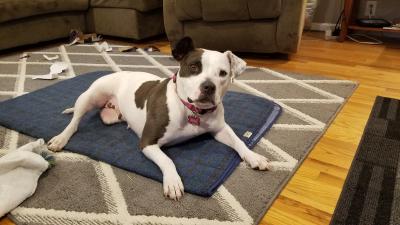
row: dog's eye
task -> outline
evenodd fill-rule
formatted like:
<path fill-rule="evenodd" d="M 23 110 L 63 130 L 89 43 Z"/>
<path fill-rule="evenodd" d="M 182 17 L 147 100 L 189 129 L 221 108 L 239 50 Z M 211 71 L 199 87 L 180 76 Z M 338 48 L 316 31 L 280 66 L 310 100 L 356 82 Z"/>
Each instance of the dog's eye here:
<path fill-rule="evenodd" d="M 193 64 L 189 66 L 191 74 L 192 73 L 197 73 L 199 69 L 199 67 L 195 64 Z"/>
<path fill-rule="evenodd" d="M 223 70 L 221 70 L 219 74 L 219 76 L 224 77 L 227 75 L 227 72 Z"/>

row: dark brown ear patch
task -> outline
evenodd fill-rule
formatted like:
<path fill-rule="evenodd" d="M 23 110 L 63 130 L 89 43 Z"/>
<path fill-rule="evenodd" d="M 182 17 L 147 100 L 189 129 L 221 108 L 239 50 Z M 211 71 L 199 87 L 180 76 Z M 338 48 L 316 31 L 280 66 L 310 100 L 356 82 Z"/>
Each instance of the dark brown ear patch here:
<path fill-rule="evenodd" d="M 192 39 L 189 37 L 185 37 L 178 41 L 178 42 L 174 48 L 173 47 L 172 54 L 173 56 L 176 60 L 181 61 L 187 54 L 195 49 L 194 46 Z"/>

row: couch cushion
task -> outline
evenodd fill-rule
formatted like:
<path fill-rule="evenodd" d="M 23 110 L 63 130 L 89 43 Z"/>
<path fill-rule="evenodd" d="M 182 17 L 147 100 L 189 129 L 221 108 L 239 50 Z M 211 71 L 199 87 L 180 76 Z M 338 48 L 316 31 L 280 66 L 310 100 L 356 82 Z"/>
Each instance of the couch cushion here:
<path fill-rule="evenodd" d="M 83 11 L 88 9 L 89 0 L 0 0 L 0 23 L 8 21 L 27 17 L 32 16 L 45 14 L 58 12 L 75 11 Z"/>
<path fill-rule="evenodd" d="M 87 16 L 87 27 L 89 32 L 93 32 L 104 35 L 108 35 L 127 38 L 131 38 L 139 40 L 164 33 L 164 27 L 162 9 L 153 10 L 150 12 L 143 13 L 135 9 L 115 8 L 103 8 L 97 7 L 89 9 Z M 121 18 L 124 18 L 124 22 L 121 24 Z"/>
<path fill-rule="evenodd" d="M 162 0 L 90 0 L 90 3 L 91 7 L 113 8 L 118 8 L 135 9 L 139 11 L 145 12 L 148 11 L 155 9 L 162 8 Z"/>
<path fill-rule="evenodd" d="M 266 19 L 275 18 L 279 17 L 281 13 L 282 1 L 283 0 L 247 0 L 250 17 L 250 18 L 255 19 Z"/>
<path fill-rule="evenodd" d="M 202 5 L 201 0 L 175 0 L 175 10 L 177 18 L 181 21 L 202 19 Z"/>
<path fill-rule="evenodd" d="M 211 0 L 175 0 L 175 6 L 177 17 L 180 21 L 193 20 L 201 19 L 205 21 L 242 21 L 254 19 L 269 19 L 279 17 L 281 10 L 281 0 L 217 0 L 219 1 Z"/>
<path fill-rule="evenodd" d="M 203 20 L 208 21 L 215 21 L 238 20 L 248 20 L 250 19 L 247 7 L 247 0 L 221 0 L 217 1 L 211 0 L 202 0 L 202 10 Z"/>

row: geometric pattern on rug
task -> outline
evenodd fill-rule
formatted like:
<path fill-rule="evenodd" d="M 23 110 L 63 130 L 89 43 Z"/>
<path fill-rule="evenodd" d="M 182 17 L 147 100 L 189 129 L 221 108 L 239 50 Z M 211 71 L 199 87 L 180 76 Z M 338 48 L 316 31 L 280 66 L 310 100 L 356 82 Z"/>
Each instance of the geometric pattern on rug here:
<path fill-rule="evenodd" d="M 242 76 L 235 80 L 232 90 L 254 94 L 272 100 L 283 108 L 283 114 L 267 135 L 263 137 L 254 150 L 272 160 L 277 171 L 263 172 L 251 170 L 243 162 L 210 199 L 203 198 L 188 194 L 178 203 L 163 199 L 160 183 L 74 153 L 63 152 L 56 155 L 58 165 L 43 175 L 39 182 L 36 193 L 19 207 L 12 211 L 11 217 L 16 223 L 35 224 L 69 224 L 77 222 L 84 224 L 250 224 L 257 224 L 287 182 L 332 121 L 336 114 L 357 86 L 353 81 L 335 80 L 320 77 L 281 73 L 264 68 L 248 67 Z M 94 45 L 84 45 L 52 47 L 38 51 L 28 52 L 29 58 L 20 58 L 24 53 L 0 58 L 0 100 L 11 98 L 42 88 L 64 79 L 68 79 L 84 73 L 99 70 L 107 70 L 118 71 L 125 70 L 149 72 L 164 77 L 172 76 L 179 68 L 177 63 L 170 56 L 155 52 L 146 52 L 139 48 L 137 52 L 121 53 L 116 51 L 99 53 Z M 35 75 L 46 74 L 51 63 L 42 58 L 43 54 L 60 56 L 60 60 L 68 64 L 68 70 L 60 75 L 59 80 L 47 81 L 30 79 Z M 0 153 L 1 155 L 33 139 L 0 126 Z"/>

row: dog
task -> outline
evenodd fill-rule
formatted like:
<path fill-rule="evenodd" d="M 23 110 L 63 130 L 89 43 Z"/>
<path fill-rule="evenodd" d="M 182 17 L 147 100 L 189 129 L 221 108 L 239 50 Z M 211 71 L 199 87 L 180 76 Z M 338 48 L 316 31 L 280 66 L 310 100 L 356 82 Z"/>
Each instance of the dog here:
<path fill-rule="evenodd" d="M 232 148 L 252 169 L 268 170 L 270 166 L 267 158 L 250 150 L 235 134 L 229 125 L 224 121 L 224 108 L 221 102 L 231 82 L 245 70 L 246 62 L 235 55 L 231 51 L 219 52 L 194 47 L 192 39 L 184 36 L 176 45 L 172 52 L 173 57 L 181 64 L 179 70 L 173 78 L 163 79 L 157 76 L 143 72 L 116 72 L 102 77 L 93 82 L 91 86 L 78 97 L 73 108 L 66 109 L 63 113 L 74 113 L 71 121 L 63 131 L 48 142 L 49 149 L 59 151 L 65 146 L 73 134 L 77 131 L 79 123 L 84 114 L 95 108 L 101 108 L 100 117 L 105 124 L 112 124 L 125 121 L 140 139 L 140 148 L 145 156 L 156 164 L 163 174 L 163 191 L 165 196 L 178 201 L 184 195 L 184 186 L 173 162 L 161 149 L 162 146 L 172 145 L 189 139 L 207 132 L 212 134 L 216 140 Z"/>

